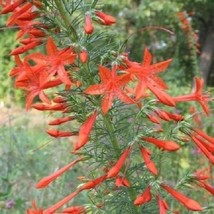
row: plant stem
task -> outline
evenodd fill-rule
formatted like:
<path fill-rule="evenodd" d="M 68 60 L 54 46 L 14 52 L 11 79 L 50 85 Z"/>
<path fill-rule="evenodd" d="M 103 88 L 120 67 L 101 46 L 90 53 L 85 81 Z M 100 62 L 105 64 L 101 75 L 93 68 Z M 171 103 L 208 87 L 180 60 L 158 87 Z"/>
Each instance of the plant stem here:
<path fill-rule="evenodd" d="M 75 41 L 79 40 L 78 39 L 78 36 L 76 31 L 72 25 L 71 24 L 70 18 L 63 4 L 62 0 L 54 0 L 55 3 L 59 11 L 61 16 L 64 21 L 65 25 L 69 30 L 72 35 L 72 39 Z"/>
<path fill-rule="evenodd" d="M 94 0 L 91 6 L 91 8 L 94 8 L 96 5 L 98 1 L 99 0 Z"/>
<path fill-rule="evenodd" d="M 112 144 L 113 147 L 117 156 L 118 157 L 119 157 L 120 147 L 117 139 L 115 135 L 114 134 L 114 127 L 109 117 L 109 115 L 105 115 L 105 117 L 103 114 L 104 122 L 105 124 L 107 129 L 109 132 Z M 128 188 L 127 190 L 130 198 L 132 202 L 133 201 L 134 201 L 136 197 L 135 194 L 134 190 L 132 188 Z M 135 214 L 138 214 L 138 210 L 136 206 L 133 205 L 132 207 L 134 211 Z M 128 180 L 128 177 L 127 178 Z"/>
<path fill-rule="evenodd" d="M 120 151 L 120 147 L 117 139 L 115 135 L 114 134 L 114 128 L 112 124 L 108 115 L 107 115 L 102 118 L 104 118 L 104 122 L 108 131 L 109 131 L 110 136 L 112 144 L 113 147 L 118 157 L 118 152 Z"/>

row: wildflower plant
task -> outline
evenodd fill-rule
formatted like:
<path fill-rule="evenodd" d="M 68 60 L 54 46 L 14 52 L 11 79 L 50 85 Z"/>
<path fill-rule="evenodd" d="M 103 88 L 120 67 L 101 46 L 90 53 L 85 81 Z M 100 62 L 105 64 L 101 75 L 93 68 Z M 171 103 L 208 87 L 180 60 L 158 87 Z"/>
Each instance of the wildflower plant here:
<path fill-rule="evenodd" d="M 173 96 L 163 79 L 159 75 L 169 67 L 172 59 L 154 63 L 152 54 L 147 47 L 144 51 L 141 62 L 136 62 L 130 59 L 122 43 L 117 44 L 110 30 L 116 22 L 115 18 L 106 11 L 102 10 L 102 4 L 97 0 L 90 1 L 84 0 L 34 0 L 30 1 L 22 0 L 1 0 L 0 4 L 2 8 L 1 14 L 10 14 L 6 25 L 18 27 L 17 39 L 20 45 L 9 53 L 15 58 L 16 66 L 9 74 L 15 79 L 15 86 L 26 91 L 26 109 L 34 108 L 40 111 L 47 111 L 58 117 L 48 123 L 47 134 L 54 138 L 68 138 L 76 136 L 72 143 L 70 155 L 71 161 L 67 165 L 38 181 L 35 186 L 39 189 L 54 185 L 55 180 L 81 162 L 90 169 L 70 193 L 57 202 L 51 202 L 49 207 L 38 208 L 42 202 L 33 202 L 32 207 L 27 209 L 27 214 L 80 213 L 158 213 L 162 214 L 175 212 L 172 197 L 189 211 L 207 212 L 214 207 L 209 201 L 205 205 L 195 200 L 192 194 L 195 190 L 195 185 L 208 192 L 211 199 L 214 192 L 214 188 L 209 182 L 211 174 L 204 171 L 204 167 L 196 172 L 194 166 L 185 178 L 173 182 L 164 169 L 170 167 L 169 163 L 163 160 L 174 159 L 180 151 L 193 146 L 199 149 L 207 159 L 206 167 L 214 164 L 214 139 L 198 128 L 193 116 L 184 114 L 178 107 L 180 102 L 194 102 L 199 103 L 206 115 L 211 115 L 208 104 L 212 99 L 209 94 L 203 92 L 203 79 L 195 76 L 195 88 L 192 93 L 178 96 Z M 72 200 L 87 191 L 90 201 L 86 204 L 73 204 Z M 73 126 L 69 128 L 62 125 L 69 123 Z M 79 124 L 77 129 L 73 124 Z"/>

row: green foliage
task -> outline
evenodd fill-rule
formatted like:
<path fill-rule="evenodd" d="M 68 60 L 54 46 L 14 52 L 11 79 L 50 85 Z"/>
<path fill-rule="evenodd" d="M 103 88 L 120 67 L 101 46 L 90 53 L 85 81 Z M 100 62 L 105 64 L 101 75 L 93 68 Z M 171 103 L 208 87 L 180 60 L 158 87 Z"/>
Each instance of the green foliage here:
<path fill-rule="evenodd" d="M 11 51 L 11 50 L 15 48 L 18 43 L 15 39 L 15 35 L 16 29 L 12 27 L 13 28 L 6 28 L 5 25 L 6 17 L 1 16 L 0 21 L 0 34 L 1 32 L 0 41 L 0 48 L 1 46 L 0 53 L 0 65 L 1 63 L 0 70 L 0 80 L 1 84 L 0 91 L 0 100 L 2 100 L 10 107 L 11 103 L 15 102 L 20 105 L 23 101 L 23 94 L 21 91 L 17 90 L 14 89 L 14 85 L 13 81 L 9 76 L 9 72 L 14 66 L 15 65 L 14 60 L 15 59 L 8 55 Z"/>
<path fill-rule="evenodd" d="M 69 163 L 70 159 L 70 155 L 68 152 L 69 146 L 68 142 L 59 140 L 54 141 L 46 136 L 48 135 L 44 131 L 45 127 L 44 122 L 40 120 L 38 125 L 32 125 L 35 119 L 31 119 L 27 116 L 22 115 L 21 118 L 17 118 L 12 115 L 10 115 L 4 125 L 0 127 L 0 165 L 1 169 L 0 176 L 0 214 L 7 214 L 11 213 L 16 214 L 23 214 L 23 210 L 30 206 L 32 201 L 32 195 L 34 195 L 34 200 L 40 201 L 39 206 L 48 206 L 50 201 L 53 203 L 68 194 L 75 186 L 78 181 L 77 181 L 76 177 L 82 173 L 83 168 L 74 167 L 72 171 L 68 172 L 65 176 L 61 177 L 60 180 L 56 181 L 54 186 L 47 190 L 36 191 L 35 188 L 36 183 L 43 177 L 48 175 L 63 166 Z M 78 203 L 84 203 L 85 201 L 84 194 L 82 197 L 75 201 Z"/>
<path fill-rule="evenodd" d="M 142 57 L 142 51 L 145 46 L 149 47 L 153 54 L 157 57 L 157 61 L 169 58 L 173 58 L 173 62 L 170 67 L 177 72 L 171 72 L 170 77 L 171 80 L 176 81 L 181 85 L 185 82 L 190 81 L 194 75 L 200 75 L 198 71 L 198 61 L 199 55 L 193 46 L 189 48 L 190 38 L 193 42 L 193 32 L 199 32 L 199 41 L 201 44 L 200 51 L 203 47 L 203 43 L 208 33 L 208 27 L 213 25 L 213 15 L 214 1 L 210 0 L 185 1 L 175 0 L 170 1 L 166 0 L 143 0 L 125 1 L 108 1 L 105 7 L 113 12 L 118 18 L 118 28 L 123 29 L 123 38 L 128 38 L 127 45 L 128 43 L 127 49 L 130 53 L 132 58 L 140 61 Z M 189 39 L 181 28 L 181 24 L 177 16 L 177 12 L 186 11 L 192 13 L 191 19 L 193 28 L 192 35 Z"/>

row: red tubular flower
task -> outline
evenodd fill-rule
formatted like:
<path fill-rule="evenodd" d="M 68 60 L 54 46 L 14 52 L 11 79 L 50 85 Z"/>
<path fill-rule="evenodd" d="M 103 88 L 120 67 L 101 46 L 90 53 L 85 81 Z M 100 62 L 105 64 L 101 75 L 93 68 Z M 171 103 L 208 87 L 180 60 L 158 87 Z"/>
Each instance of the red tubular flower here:
<path fill-rule="evenodd" d="M 76 56 L 71 48 L 67 48 L 60 50 L 58 50 L 56 45 L 51 37 L 49 37 L 47 43 L 46 48 L 47 52 L 47 56 L 40 53 L 34 53 L 29 55 L 24 59 L 28 60 L 32 60 L 36 63 L 42 66 L 45 66 L 46 69 L 49 74 L 50 75 L 46 78 L 49 78 L 57 74 L 60 80 L 67 85 L 71 85 L 72 83 L 66 71 L 64 66 L 66 65 L 73 64 L 75 60 Z"/>
<path fill-rule="evenodd" d="M 36 18 L 36 16 L 37 18 L 39 14 L 37 13 L 39 12 L 34 11 L 30 11 L 29 13 L 28 11 L 26 12 L 21 15 L 20 15 L 18 19 L 21 21 L 30 21 Z M 43 34 L 45 35 L 44 32 Z"/>
<path fill-rule="evenodd" d="M 95 84 L 88 87 L 84 92 L 85 93 L 91 95 L 99 95 L 104 94 L 104 96 L 101 103 L 101 108 L 104 114 L 108 112 L 112 105 L 114 98 L 117 97 L 123 102 L 128 104 L 132 104 L 136 102 L 130 98 L 122 89 L 122 87 L 130 81 L 130 79 L 129 75 L 117 75 L 116 71 L 116 67 L 113 68 L 112 71 L 102 66 L 99 66 L 99 75 L 101 79 L 101 83 L 99 84 Z"/>
<path fill-rule="evenodd" d="M 180 148 L 179 145 L 178 146 L 175 142 L 171 141 L 165 141 L 161 140 L 151 137 L 144 137 L 141 139 L 147 142 L 151 143 L 164 150 L 171 151 L 175 151 L 179 149 Z"/>
<path fill-rule="evenodd" d="M 125 177 L 117 176 L 115 181 L 115 185 L 118 187 L 123 186 L 130 187 L 130 183 Z"/>
<path fill-rule="evenodd" d="M 151 159 L 151 151 L 149 149 L 145 148 L 142 146 L 141 145 L 140 149 L 142 156 L 145 162 L 147 168 L 152 174 L 157 175 L 158 173 L 158 171 L 154 163 Z"/>
<path fill-rule="evenodd" d="M 203 209 L 200 204 L 192 199 L 185 196 L 179 192 L 168 186 L 163 184 L 161 184 L 161 187 L 169 193 L 177 200 L 182 204 L 188 209 L 194 211 L 202 211 Z"/>
<path fill-rule="evenodd" d="M 74 207 L 69 207 L 65 209 L 62 210 L 62 214 L 86 214 L 86 208 L 83 206 L 72 206 Z"/>
<path fill-rule="evenodd" d="M 91 114 L 80 128 L 79 134 L 78 136 L 78 140 L 76 144 L 74 146 L 74 151 L 77 151 L 78 150 L 86 144 L 89 138 L 90 133 L 96 120 L 97 114 L 98 114 L 96 110 L 92 115 Z"/>
<path fill-rule="evenodd" d="M 44 28 L 45 26 L 41 23 L 37 21 L 31 21 L 33 20 L 25 21 L 18 20 L 16 24 L 17 24 L 20 30 L 17 32 L 16 39 L 21 39 L 19 38 L 23 37 L 28 34 L 30 36 L 27 38 L 25 38 L 19 42 L 26 45 L 29 44 L 31 43 L 29 42 L 41 41 L 42 43 L 42 36 L 43 38 L 46 34 L 41 30 L 37 28 Z M 40 38 L 35 38 L 38 37 Z M 23 41 L 25 42 L 22 42 Z"/>
<path fill-rule="evenodd" d="M 7 6 L 3 7 L 2 11 L 1 9 L 1 14 L 6 14 L 12 12 L 19 6 L 27 0 L 18 0 L 16 1 L 5 5 Z"/>
<path fill-rule="evenodd" d="M 207 167 L 202 169 L 198 169 L 194 174 L 195 179 L 200 180 L 198 181 L 202 180 L 206 180 L 210 178 L 211 176 L 210 168 L 211 170 L 210 166 Z"/>
<path fill-rule="evenodd" d="M 58 103 L 62 103 L 66 102 L 66 98 L 58 96 L 56 97 L 54 97 L 53 102 Z"/>
<path fill-rule="evenodd" d="M 171 96 L 166 93 L 155 84 L 149 84 L 148 87 L 150 91 L 152 91 L 153 94 L 157 97 L 160 102 L 166 105 L 174 107 L 176 105 L 174 100 L 173 100 Z"/>
<path fill-rule="evenodd" d="M 67 116 L 69 117 L 59 118 L 54 120 L 48 123 L 48 125 L 59 125 L 65 123 L 74 119 L 74 117 L 72 116 Z"/>
<path fill-rule="evenodd" d="M 39 181 L 36 185 L 36 189 L 37 187 L 38 189 L 47 187 L 48 185 L 57 179 L 57 178 L 70 169 L 77 163 L 82 160 L 84 159 L 82 158 L 77 158 L 77 159 L 73 161 L 67 165 L 53 173 L 53 174 L 50 175 L 45 177 Z"/>
<path fill-rule="evenodd" d="M 101 19 L 101 23 L 104 25 L 111 25 L 115 23 L 116 23 L 116 19 L 112 16 L 100 11 L 96 11 L 96 16 L 97 16 Z"/>
<path fill-rule="evenodd" d="M 208 94 L 204 94 L 202 93 L 204 82 L 204 80 L 197 77 L 195 77 L 195 82 L 196 86 L 195 90 L 192 94 L 186 95 L 175 97 L 173 97 L 173 100 L 176 102 L 180 102 L 195 101 L 199 102 L 199 103 L 202 107 L 204 111 L 207 115 L 207 116 L 209 115 L 209 111 L 208 102 L 209 101 L 211 100 Z"/>
<path fill-rule="evenodd" d="M 88 54 L 87 50 L 83 49 L 80 54 L 79 56 L 82 63 L 86 63 L 88 60 Z"/>
<path fill-rule="evenodd" d="M 33 200 L 32 205 L 33 209 L 27 209 L 27 214 L 43 214 L 43 209 L 37 208 L 36 204 Z"/>
<path fill-rule="evenodd" d="M 42 42 L 37 40 L 38 41 L 34 41 L 26 45 L 18 47 L 19 48 L 16 48 L 12 51 L 11 51 L 10 55 L 17 55 L 22 54 L 26 52 L 31 49 L 32 49 L 41 44 L 42 44 Z"/>
<path fill-rule="evenodd" d="M 106 178 L 105 174 L 104 176 L 101 176 L 93 180 L 89 181 L 79 188 L 78 192 L 79 190 L 79 192 L 87 189 L 91 189 L 102 183 Z"/>
<path fill-rule="evenodd" d="M 198 129 L 194 129 L 195 132 L 201 137 L 205 139 L 209 142 L 214 145 L 214 138 L 208 135 L 202 131 Z"/>
<path fill-rule="evenodd" d="M 37 104 L 33 104 L 32 107 L 40 111 L 64 111 L 66 109 L 67 105 L 68 104 L 60 103 L 53 105 L 49 105 L 41 103 L 35 103 Z"/>
<path fill-rule="evenodd" d="M 65 204 L 71 200 L 80 193 L 78 192 L 80 191 L 76 191 L 72 193 L 67 196 L 55 204 L 49 208 L 44 210 L 42 214 L 52 214 L 61 207 Z"/>
<path fill-rule="evenodd" d="M 135 199 L 134 204 L 134 205 L 139 206 L 137 205 L 142 205 L 149 202 L 150 200 L 151 202 L 152 197 L 151 192 L 151 188 L 149 185 L 142 194 Z"/>
<path fill-rule="evenodd" d="M 68 137 L 76 135 L 75 134 L 71 132 L 67 132 L 56 130 L 47 130 L 46 132 L 51 136 L 57 138 L 64 137 Z"/>
<path fill-rule="evenodd" d="M 26 64 L 22 62 L 22 61 L 19 56 L 20 55 L 15 55 L 15 59 L 17 66 L 15 67 L 11 70 L 9 75 L 12 77 L 19 76 L 17 77 L 21 76 L 25 76 L 25 72 L 24 71 L 26 70 L 25 66 Z M 28 63 L 27 66 L 29 66 Z"/>
<path fill-rule="evenodd" d="M 40 41 L 41 43 L 41 39 L 39 38 L 32 37 L 30 38 L 26 38 L 19 41 L 21 44 L 26 45 L 30 44 L 31 43 L 36 41 Z"/>
<path fill-rule="evenodd" d="M 158 124 L 162 123 L 160 121 L 156 116 L 152 115 L 147 115 L 148 119 L 152 122 Z"/>
<path fill-rule="evenodd" d="M 159 100 L 161 102 L 167 105 L 171 106 L 175 106 L 175 102 L 165 91 L 164 93 L 164 89 L 167 89 L 167 86 L 164 81 L 160 79 L 157 75 L 168 67 L 171 61 L 171 59 L 158 63 L 154 64 L 150 64 L 152 63 L 152 56 L 148 49 L 146 48 L 144 52 L 144 58 L 142 63 L 140 64 L 141 63 L 132 62 L 127 59 L 126 62 L 128 63 L 128 67 L 125 71 L 133 77 L 135 77 L 138 79 L 138 83 L 135 90 L 135 96 L 138 101 L 141 97 L 145 96 L 145 91 L 149 88 L 153 93 Z"/>
<path fill-rule="evenodd" d="M 30 29 L 32 30 L 29 30 L 28 34 L 29 32 L 30 36 L 40 37 L 44 37 L 46 35 L 45 32 L 42 31 L 38 29 L 34 28 Z"/>
<path fill-rule="evenodd" d="M 92 24 L 91 18 L 89 14 L 88 13 L 85 17 L 85 21 L 84 30 L 86 34 L 92 34 L 94 30 L 94 28 Z"/>
<path fill-rule="evenodd" d="M 175 121 L 182 121 L 184 118 L 185 117 L 179 114 L 167 112 L 166 113 L 170 119 L 174 120 Z"/>
<path fill-rule="evenodd" d="M 19 22 L 19 17 L 26 12 L 31 10 L 33 5 L 29 2 L 27 2 L 27 3 L 18 8 L 18 10 L 14 11 L 13 15 L 9 17 L 8 21 L 7 19 L 7 24 L 5 25 L 9 26 L 13 26 L 11 25 L 17 24 L 18 20 Z"/>
<path fill-rule="evenodd" d="M 195 123 L 196 124 L 200 127 L 202 127 L 202 117 L 201 116 L 203 115 L 199 114 L 198 113 L 195 107 L 192 105 L 191 107 L 190 105 L 189 111 L 191 114 Z"/>
<path fill-rule="evenodd" d="M 206 190 L 213 195 L 214 195 L 214 186 L 213 188 L 210 184 L 203 182 L 205 181 L 201 181 L 200 180 L 199 185 L 205 189 Z"/>
<path fill-rule="evenodd" d="M 167 210 L 169 210 L 169 207 L 165 200 L 163 200 L 158 194 L 156 197 L 158 202 L 159 210 L 159 214 L 167 214 Z"/>
<path fill-rule="evenodd" d="M 128 147 L 122 154 L 116 164 L 109 170 L 107 174 L 107 178 L 111 178 L 116 177 L 119 173 L 123 165 L 129 154 L 131 150 L 131 147 Z"/>
<path fill-rule="evenodd" d="M 37 66 L 31 67 L 26 63 L 22 67 L 26 70 L 24 70 L 23 74 L 19 75 L 20 76 L 16 79 L 15 86 L 18 88 L 20 88 L 27 91 L 26 104 L 27 111 L 30 107 L 35 97 L 38 95 L 40 99 L 44 102 L 49 104 L 51 103 L 49 98 L 48 98 L 44 92 L 45 89 L 51 88 L 59 85 L 62 84 L 61 80 L 57 79 L 53 80 L 48 80 L 45 78 L 49 75 L 48 74 L 44 69 L 44 67 L 40 66 L 42 67 Z"/>
<path fill-rule="evenodd" d="M 171 119 L 167 113 L 166 112 L 159 109 L 158 109 L 155 111 L 158 116 L 163 120 L 167 121 L 171 121 Z"/>
<path fill-rule="evenodd" d="M 214 163 L 214 155 L 204 146 L 196 136 L 191 136 L 192 140 L 194 141 L 197 146 L 209 160 L 213 165 Z"/>

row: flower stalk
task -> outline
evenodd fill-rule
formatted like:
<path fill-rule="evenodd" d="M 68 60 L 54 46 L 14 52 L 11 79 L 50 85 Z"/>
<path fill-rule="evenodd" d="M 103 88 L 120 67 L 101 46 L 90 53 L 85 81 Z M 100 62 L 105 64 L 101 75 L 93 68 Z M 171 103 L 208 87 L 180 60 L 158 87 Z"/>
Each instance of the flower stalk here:
<path fill-rule="evenodd" d="M 65 8 L 63 2 L 64 1 L 58 0 L 54 0 L 55 3 L 63 20 L 64 20 L 65 27 L 69 30 L 69 33 L 71 33 L 73 43 L 74 42 L 75 42 L 78 40 L 78 36 L 76 31 L 74 27 L 72 26 L 71 21 L 71 17 L 69 17 L 68 12 Z"/>

